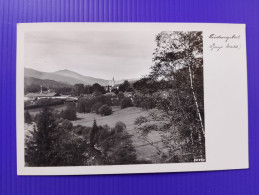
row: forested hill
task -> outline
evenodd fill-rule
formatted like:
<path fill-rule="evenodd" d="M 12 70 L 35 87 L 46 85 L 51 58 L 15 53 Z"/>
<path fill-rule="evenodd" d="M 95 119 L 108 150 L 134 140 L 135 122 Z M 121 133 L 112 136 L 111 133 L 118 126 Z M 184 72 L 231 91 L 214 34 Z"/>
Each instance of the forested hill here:
<path fill-rule="evenodd" d="M 49 88 L 57 88 L 72 87 L 71 85 L 59 82 L 52 80 L 46 79 L 42 80 L 44 79 L 39 79 L 32 77 L 25 77 L 24 79 L 24 83 L 25 87 L 33 85 L 43 86 Z"/>
<path fill-rule="evenodd" d="M 61 83 L 65 83 L 71 85 L 77 84 L 92 85 L 96 83 L 97 83 L 104 86 L 107 85 L 111 84 L 111 80 L 108 80 L 86 76 L 82 75 L 70 70 L 61 70 L 54 72 L 43 72 L 28 68 L 25 68 L 24 71 L 24 76 L 27 77 L 31 77 L 43 80 L 49 80 L 56 81 Z M 118 81 L 116 79 L 116 84 L 120 84 L 124 82 L 125 80 L 132 81 L 139 80 L 137 79 L 122 79 Z"/>

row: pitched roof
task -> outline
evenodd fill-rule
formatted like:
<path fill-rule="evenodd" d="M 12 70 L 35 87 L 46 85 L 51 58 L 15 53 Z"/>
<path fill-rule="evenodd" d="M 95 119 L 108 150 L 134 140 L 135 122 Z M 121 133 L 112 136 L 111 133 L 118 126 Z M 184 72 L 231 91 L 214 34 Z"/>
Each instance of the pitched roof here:
<path fill-rule="evenodd" d="M 58 95 L 59 94 L 52 92 L 54 93 L 29 93 L 24 96 L 28 97 L 53 97 Z"/>

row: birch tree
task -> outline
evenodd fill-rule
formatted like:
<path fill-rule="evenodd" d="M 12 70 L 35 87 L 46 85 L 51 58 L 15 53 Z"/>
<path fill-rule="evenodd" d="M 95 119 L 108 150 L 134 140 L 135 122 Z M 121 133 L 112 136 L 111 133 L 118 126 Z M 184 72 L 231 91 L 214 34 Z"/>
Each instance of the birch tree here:
<path fill-rule="evenodd" d="M 204 138 L 205 134 L 204 125 L 204 116 L 203 93 L 203 45 L 202 32 L 161 32 L 156 37 L 157 46 L 154 53 L 154 59 L 153 57 L 154 64 L 151 68 L 151 72 L 149 76 L 152 79 L 158 81 L 164 80 L 170 83 L 168 90 L 171 94 L 167 99 L 168 103 L 165 109 L 168 113 L 172 113 L 172 122 L 181 130 L 181 134 L 189 138 L 193 146 L 195 145 L 195 139 L 200 145 L 204 144 Z"/>

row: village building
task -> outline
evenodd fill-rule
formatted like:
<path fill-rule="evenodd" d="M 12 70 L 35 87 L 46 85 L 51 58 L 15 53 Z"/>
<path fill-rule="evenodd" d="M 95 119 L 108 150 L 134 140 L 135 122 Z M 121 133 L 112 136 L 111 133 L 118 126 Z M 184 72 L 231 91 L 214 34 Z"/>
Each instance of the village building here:
<path fill-rule="evenodd" d="M 61 95 L 57 93 L 52 90 L 44 91 L 42 89 L 42 85 L 41 87 L 40 85 L 41 89 L 39 93 L 29 93 L 25 95 L 24 100 L 25 101 L 32 101 L 44 98 L 56 98 L 61 96 Z"/>
<path fill-rule="evenodd" d="M 105 90 L 108 92 L 111 92 L 113 88 L 114 89 L 118 89 L 118 86 L 114 86 L 116 85 L 114 77 L 113 78 L 111 81 L 110 80 L 107 86 L 105 86 Z"/>
<path fill-rule="evenodd" d="M 53 98 L 61 96 L 60 94 L 53 92 L 44 92 L 40 93 L 29 93 L 25 95 L 25 100 L 36 100 L 44 98 Z"/>

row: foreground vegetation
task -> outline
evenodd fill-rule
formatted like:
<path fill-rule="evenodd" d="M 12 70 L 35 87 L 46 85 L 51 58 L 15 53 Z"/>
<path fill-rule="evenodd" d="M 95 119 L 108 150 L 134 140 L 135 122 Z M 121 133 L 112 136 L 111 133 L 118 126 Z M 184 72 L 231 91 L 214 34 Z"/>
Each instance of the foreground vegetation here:
<path fill-rule="evenodd" d="M 106 125 L 100 127 L 94 119 L 92 127 L 74 126 L 69 120 L 65 120 L 61 118 L 56 118 L 49 107 L 44 107 L 41 112 L 33 118 L 26 111 L 26 122 L 35 124 L 34 130 L 27 135 L 25 151 L 25 160 L 27 166 L 72 166 L 95 165 L 127 164 L 135 164 L 140 163 L 137 159 L 134 147 L 132 146 L 132 142 L 129 134 L 125 131 L 126 125 L 122 122 L 117 122 L 113 128 Z"/>

